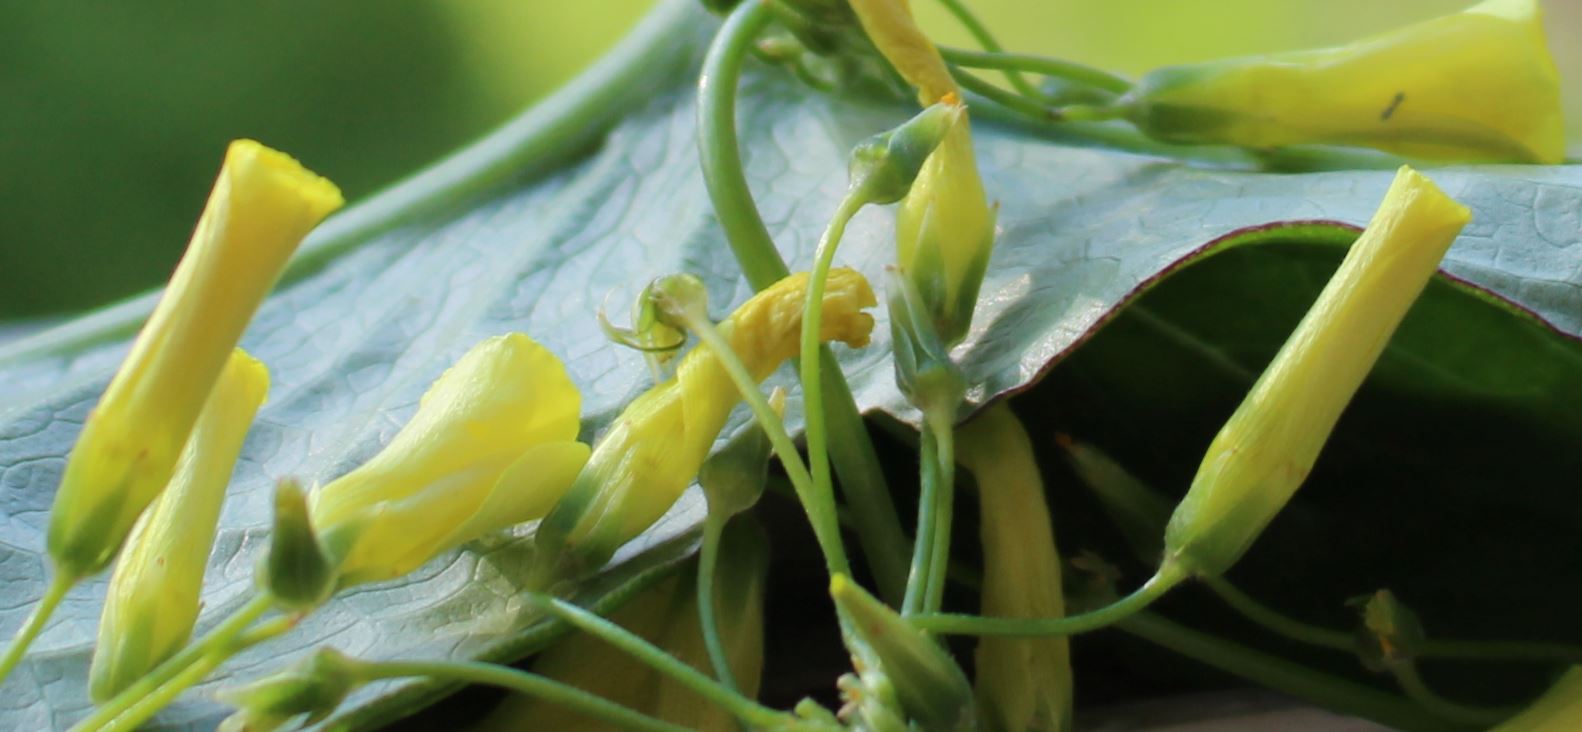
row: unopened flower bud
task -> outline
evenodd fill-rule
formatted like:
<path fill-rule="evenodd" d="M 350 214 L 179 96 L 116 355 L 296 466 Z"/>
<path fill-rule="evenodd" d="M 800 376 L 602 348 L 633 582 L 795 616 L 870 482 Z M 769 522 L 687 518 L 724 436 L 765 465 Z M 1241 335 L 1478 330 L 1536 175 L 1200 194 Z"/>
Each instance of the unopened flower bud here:
<path fill-rule="evenodd" d="M 263 587 L 279 607 L 291 611 L 305 611 L 321 605 L 334 590 L 337 583 L 337 572 L 332 560 L 325 552 L 312 525 L 306 495 L 298 481 L 287 479 L 277 485 L 274 504 L 275 508 L 269 550 L 257 575 Z"/>
<path fill-rule="evenodd" d="M 221 692 L 219 696 L 222 701 L 240 708 L 237 712 L 224 720 L 220 726 L 221 732 L 272 732 L 300 719 L 300 725 L 307 726 L 323 720 L 338 707 L 348 694 L 363 683 L 357 672 L 357 662 L 332 649 L 324 647 L 291 668 L 241 687 Z"/>
<path fill-rule="evenodd" d="M 1121 103 L 1141 130 L 1159 139 L 1179 143 L 1226 143 L 1259 148 L 1312 143 L 1367 146 L 1419 158 L 1456 161 L 1561 162 L 1566 151 L 1559 76 L 1548 50 L 1537 0 L 1488 0 L 1469 9 L 1336 48 L 1266 55 L 1163 68 L 1146 75 Z"/>
<path fill-rule="evenodd" d="M 1402 167 L 1373 218 L 1307 314 L 1210 445 L 1189 490 L 1173 514 L 1165 533 L 1165 563 L 1192 574 L 1219 575 L 1233 565 L 1302 485 L 1341 414 L 1384 349 L 1394 331 L 1426 285 L 1453 240 L 1470 219 L 1470 211 L 1440 191 L 1432 182 L 1408 167 Z"/>
<path fill-rule="evenodd" d="M 97 573 L 112 561 L 138 518 L 168 484 L 198 416 L 248 322 L 304 236 L 343 202 L 339 190 L 286 155 L 249 140 L 233 141 L 187 250 L 150 317 L 86 423 L 68 459 L 51 514 L 47 544 L 56 571 L 74 579 Z"/>
<path fill-rule="evenodd" d="M 952 95 L 945 101 L 931 105 L 900 126 L 864 140 L 854 148 L 849 158 L 848 175 L 851 187 L 865 192 L 869 203 L 889 204 L 899 201 L 908 193 L 928 158 L 949 132 L 964 117 L 965 107 Z"/>
<path fill-rule="evenodd" d="M 1398 601 L 1389 589 L 1382 589 L 1372 594 L 1352 602 L 1359 607 L 1358 646 L 1362 660 L 1371 670 L 1382 671 L 1399 664 L 1413 662 L 1426 637 L 1416 613 Z"/>
<path fill-rule="evenodd" d="M 270 385 L 267 367 L 240 349 L 235 349 L 213 388 L 187 442 L 169 485 L 137 522 L 111 576 L 89 672 L 89 695 L 98 702 L 111 698 L 179 650 L 189 640 L 199 613 L 202 585 L 224 498 L 244 440 Z"/>
<path fill-rule="evenodd" d="M 953 421 L 966 389 L 965 377 L 952 359 L 912 281 L 894 270 L 887 272 L 887 289 L 892 339 L 892 351 L 896 385 L 911 404 L 928 416 L 939 419 Z"/>
<path fill-rule="evenodd" d="M 831 578 L 830 592 L 839 610 L 850 620 L 852 632 L 870 647 L 894 688 L 899 703 L 910 719 L 925 730 L 971 730 L 975 724 L 972 687 L 954 659 L 937 643 L 843 575 L 837 574 Z"/>

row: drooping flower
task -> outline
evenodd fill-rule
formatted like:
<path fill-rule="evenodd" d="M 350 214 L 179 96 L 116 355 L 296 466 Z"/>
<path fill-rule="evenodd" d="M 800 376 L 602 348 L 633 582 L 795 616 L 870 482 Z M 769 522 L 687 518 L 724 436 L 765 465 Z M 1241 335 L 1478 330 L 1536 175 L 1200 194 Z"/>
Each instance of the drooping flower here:
<path fill-rule="evenodd" d="M 603 565 L 618 547 L 639 534 L 669 509 L 695 477 L 741 395 L 717 357 L 706 345 L 701 345 L 680 359 L 673 377 L 657 385 L 630 403 L 600 440 L 577 481 L 538 528 L 537 544 L 547 572 L 577 572 Z M 797 354 L 807 281 L 806 272 L 787 276 L 742 304 L 718 329 L 756 381 L 761 381 L 783 362 Z M 859 347 L 866 344 L 875 320 L 863 310 L 875 304 L 874 294 L 861 273 L 839 267 L 830 272 L 823 303 L 820 339 Z"/>
<path fill-rule="evenodd" d="M 1453 240 L 1470 219 L 1470 211 L 1440 191 L 1430 180 L 1408 167 L 1402 167 L 1370 223 L 1309 311 L 1210 445 L 1186 497 L 1177 506 L 1166 529 L 1164 566 L 1195 574 L 1219 575 L 1234 564 L 1302 485 L 1341 414 L 1384 349 L 1403 317 L 1427 284 Z"/>
<path fill-rule="evenodd" d="M 408 573 L 441 552 L 495 530 L 542 517 L 568 487 L 588 457 L 588 446 L 575 441 L 579 429 L 580 395 L 558 358 L 524 334 L 515 333 L 482 340 L 430 386 L 413 417 L 380 453 L 359 467 L 313 492 L 310 510 L 312 522 L 344 585 L 389 579 Z"/>
<path fill-rule="evenodd" d="M 181 648 L 189 639 L 199 612 L 202 583 L 226 490 L 245 437 L 268 390 L 269 376 L 265 365 L 236 348 L 215 386 L 180 457 L 172 482 L 136 523 L 111 577 L 89 674 L 91 696 L 98 701 L 108 700 Z"/>
<path fill-rule="evenodd" d="M 985 616 L 1015 618 L 1057 618 L 1065 615 L 1061 568 L 1042 480 L 1029 436 L 1010 408 L 1002 404 L 990 408 L 957 431 L 957 456 L 972 473 L 978 488 L 984 573 L 981 612 Z M 977 706 L 988 730 L 1068 730 L 1072 709 L 1072 677 L 1068 639 L 1065 635 L 1034 638 L 981 638 L 975 655 Z"/>
<path fill-rule="evenodd" d="M 343 201 L 334 184 L 308 171 L 290 157 L 248 139 L 233 142 L 187 250 L 154 311 L 86 423 L 69 458 L 52 511 L 47 544 L 56 571 L 67 577 L 84 577 L 100 571 L 114 558 L 138 517 L 169 482 L 181 452 L 211 390 L 253 314 L 304 236 Z"/>
<path fill-rule="evenodd" d="M 1313 143 L 1366 146 L 1429 160 L 1561 163 L 1565 147 L 1558 72 L 1547 48 L 1538 0 L 1488 0 L 1469 9 L 1336 48 L 1233 59 L 1159 69 L 1145 76 L 1121 104 L 1141 130 L 1161 140 L 1183 143 L 1226 143 L 1260 148 Z"/>

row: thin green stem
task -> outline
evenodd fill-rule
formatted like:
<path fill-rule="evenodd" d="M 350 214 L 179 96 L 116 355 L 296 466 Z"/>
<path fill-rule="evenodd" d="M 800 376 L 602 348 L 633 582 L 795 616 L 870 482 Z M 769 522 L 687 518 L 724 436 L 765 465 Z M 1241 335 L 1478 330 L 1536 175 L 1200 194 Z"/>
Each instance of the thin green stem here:
<path fill-rule="evenodd" d="M 189 644 L 176 654 L 157 666 L 143 677 L 97 708 L 92 715 L 77 723 L 72 729 L 76 732 L 90 732 L 103 729 L 146 698 L 151 696 L 190 667 L 204 659 L 213 650 L 229 647 L 248 627 L 272 607 L 272 601 L 267 595 L 259 594 L 235 611 L 200 640 Z M 153 709 L 150 714 L 157 713 L 158 709 Z"/>
<path fill-rule="evenodd" d="M 854 187 L 843 197 L 818 243 L 813 267 L 809 275 L 800 333 L 799 371 L 804 390 L 805 428 L 814 500 L 819 501 L 819 513 L 833 516 L 835 509 L 834 493 L 829 461 L 820 354 L 823 304 L 826 283 L 836 250 L 848 223 L 867 201 L 868 197 L 863 190 Z M 831 530 L 839 534 L 838 519 Z"/>
<path fill-rule="evenodd" d="M 1054 121 L 1059 119 L 1058 111 L 1038 101 L 1024 97 L 1003 89 L 973 74 L 955 66 L 951 66 L 950 71 L 957 82 L 965 89 L 1028 118 L 1035 120 Z"/>
<path fill-rule="evenodd" d="M 534 594 L 549 612 L 576 627 L 609 643 L 724 708 L 748 724 L 763 727 L 782 727 L 794 719 L 790 716 L 760 704 L 726 687 L 636 635 L 607 620 L 569 603 L 546 595 Z"/>
<path fill-rule="evenodd" d="M 918 615 L 910 619 L 914 626 L 928 632 L 952 635 L 1005 636 L 1028 637 L 1077 634 L 1110 626 L 1146 608 L 1189 576 L 1176 565 L 1167 564 L 1160 567 L 1158 572 L 1133 593 L 1107 606 L 1084 613 L 1055 618 L 1002 618 L 952 614 L 938 614 Z"/>
<path fill-rule="evenodd" d="M 410 677 L 427 677 L 500 687 L 571 708 L 586 715 L 623 728 L 648 732 L 685 732 L 687 728 L 656 719 L 565 683 L 513 668 L 478 662 L 407 661 L 376 662 L 358 662 L 357 666 L 359 678 L 370 680 Z"/>
<path fill-rule="evenodd" d="M 831 573 L 849 574 L 849 562 L 843 547 L 838 521 L 834 516 L 832 504 L 821 499 L 807 467 L 779 417 L 759 390 L 756 382 L 713 323 L 701 314 L 688 314 L 685 324 L 716 356 L 769 438 L 774 451 L 781 462 L 804 508 Z"/>
<path fill-rule="evenodd" d="M 755 290 L 762 290 L 789 274 L 758 212 L 743 171 L 736 126 L 736 91 L 746 53 L 773 13 L 764 2 L 743 2 L 731 13 L 711 44 L 698 85 L 698 144 L 705 183 L 721 227 L 748 280 Z M 897 602 L 904 589 L 908 544 L 873 445 L 834 354 L 826 347 L 821 347 L 823 392 L 832 459 L 848 505 L 858 526 L 865 557 L 883 596 Z"/>
<path fill-rule="evenodd" d="M 989 30 L 961 0 L 938 0 L 974 38 L 985 51 L 993 53 L 1003 52 L 1003 48 Z M 1036 99 L 1042 98 L 1042 93 L 1022 75 L 1018 69 L 1011 67 L 1002 67 L 998 69 L 1003 72 L 1010 85 L 1024 96 Z"/>
<path fill-rule="evenodd" d="M 963 67 L 1000 70 L 1009 72 L 1022 71 L 1058 78 L 1116 94 L 1124 94 L 1131 89 L 1132 83 L 1125 78 L 1104 70 L 1081 64 L 1039 55 L 1004 52 L 996 48 L 984 52 L 940 46 L 939 50 L 946 61 Z M 945 3 L 955 0 L 940 0 Z"/>
<path fill-rule="evenodd" d="M 1486 728 L 1495 725 L 1519 712 L 1517 708 L 1492 708 L 1468 705 L 1449 700 L 1432 690 L 1421 677 L 1415 664 L 1409 661 L 1389 664 L 1389 670 L 1407 697 L 1429 712 L 1450 722 L 1471 727 Z"/>
<path fill-rule="evenodd" d="M 933 516 L 939 504 L 938 494 L 941 484 L 937 474 L 939 464 L 936 458 L 935 434 L 925 426 L 920 435 L 920 483 L 917 527 L 906 593 L 901 608 L 901 616 L 912 618 L 924 611 L 925 601 L 930 574 L 929 565 L 933 555 L 934 535 L 938 525 Z"/>
<path fill-rule="evenodd" d="M 1242 591 L 1220 575 L 1201 577 L 1202 583 L 1230 607 L 1247 619 L 1277 634 L 1302 643 L 1348 652 L 1355 652 L 1358 646 L 1352 634 L 1315 625 L 1292 618 L 1264 604 Z"/>
<path fill-rule="evenodd" d="M 697 599 L 702 633 L 707 653 L 716 677 L 725 688 L 739 693 L 739 688 L 729 662 L 729 658 L 720 635 L 716 607 L 717 600 L 714 590 L 714 581 L 718 560 L 720 542 L 728 517 L 711 512 L 705 518 L 697 573 Z"/>
<path fill-rule="evenodd" d="M 925 429 L 935 433 L 933 457 L 936 463 L 935 475 L 939 485 L 936 491 L 936 504 L 933 510 L 935 525 L 933 533 L 927 585 L 922 612 L 937 612 L 942 607 L 943 597 L 948 580 L 953 519 L 955 478 L 954 433 L 953 417 L 956 412 L 956 404 L 945 410 L 949 416 L 934 413 L 925 415 Z"/>
<path fill-rule="evenodd" d="M 0 660 L 0 684 L 4 681 L 25 656 L 28 649 L 43 629 L 69 590 L 75 585 L 77 580 L 56 571 L 46 590 L 22 625 L 18 629 L 4 655 Z"/>
<path fill-rule="evenodd" d="M 146 696 L 138 700 L 127 709 L 102 727 L 102 732 L 132 732 L 178 698 L 182 693 L 205 678 L 227 659 L 232 653 L 215 650 L 204 655 Z"/>
<path fill-rule="evenodd" d="M 1372 720 L 1393 728 L 1415 732 L 1433 732 L 1455 727 L 1429 714 L 1408 700 L 1397 696 L 1319 672 L 1176 623 L 1149 611 L 1140 611 L 1115 625 L 1121 630 L 1240 678 L 1340 712 Z"/>

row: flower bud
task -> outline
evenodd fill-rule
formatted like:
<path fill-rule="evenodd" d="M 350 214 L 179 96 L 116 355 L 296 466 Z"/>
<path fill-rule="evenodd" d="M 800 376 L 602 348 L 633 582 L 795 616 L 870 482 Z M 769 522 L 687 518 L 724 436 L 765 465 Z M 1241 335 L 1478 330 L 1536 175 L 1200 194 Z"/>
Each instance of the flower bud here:
<path fill-rule="evenodd" d="M 989 205 L 976 166 L 968 121 L 963 119 L 949 130 L 941 144 L 929 157 L 896 214 L 897 263 L 916 288 L 942 341 L 948 346 L 959 342 L 967 334 L 994 242 L 995 213 Z"/>
<path fill-rule="evenodd" d="M 94 701 L 108 700 L 187 644 L 199 613 L 202 584 L 227 486 L 251 423 L 269 388 L 267 368 L 240 349 L 235 349 L 211 392 L 179 460 L 170 484 L 135 524 L 109 583 L 89 673 L 89 692 Z"/>
<path fill-rule="evenodd" d="M 991 617 L 1022 618 L 1057 618 L 1065 615 L 1061 567 L 1042 481 L 1030 438 L 1015 415 L 1002 403 L 989 408 L 956 432 L 957 459 L 973 474 L 979 495 L 984 574 L 980 614 Z M 1072 677 L 1067 636 L 1048 636 L 1033 638 L 982 637 L 976 652 L 976 695 L 985 728 L 993 730 L 1069 730 L 1072 707 Z"/>
<path fill-rule="evenodd" d="M 966 388 L 965 377 L 950 356 L 913 282 L 891 269 L 887 274 L 887 290 L 892 338 L 892 349 L 896 385 L 909 402 L 927 416 L 953 422 Z"/>
<path fill-rule="evenodd" d="M 1400 603 L 1389 589 L 1381 589 L 1373 594 L 1353 601 L 1360 609 L 1357 637 L 1360 656 L 1366 666 L 1375 671 L 1384 671 L 1397 665 L 1414 661 L 1426 637 L 1416 613 Z"/>
<path fill-rule="evenodd" d="M 1366 146 L 1429 160 L 1561 163 L 1565 146 L 1558 73 L 1547 47 L 1537 0 L 1488 0 L 1469 9 L 1336 48 L 1233 59 L 1160 69 L 1145 76 L 1121 103 L 1141 130 L 1156 138 L 1176 143 L 1226 143 L 1259 148 L 1312 143 Z"/>
<path fill-rule="evenodd" d="M 344 585 L 388 579 L 403 575 L 442 552 L 490 532 L 541 517 L 567 489 L 587 458 L 588 446 L 574 441 L 579 429 L 580 395 L 558 358 L 525 335 L 514 333 L 482 340 L 431 385 L 411 420 L 376 457 L 313 493 L 310 510 L 312 522 Z"/>
<path fill-rule="evenodd" d="M 262 588 L 268 592 L 277 606 L 289 611 L 306 611 L 323 603 L 335 589 L 337 574 L 331 559 L 324 551 L 312 525 L 306 495 L 298 482 L 288 479 L 278 483 L 276 488 L 274 520 L 269 549 L 260 571 L 256 572 Z"/>
<path fill-rule="evenodd" d="M 1582 666 L 1572 666 L 1536 701 L 1519 714 L 1492 728 L 1489 732 L 1570 732 L 1582 728 Z"/>
<path fill-rule="evenodd" d="M 700 345 L 680 359 L 673 377 L 633 400 L 605 433 L 573 486 L 541 523 L 536 538 L 542 575 L 566 577 L 602 566 L 620 545 L 634 538 L 666 512 L 695 477 L 741 395 L 717 357 L 706 345 Z M 782 363 L 797 354 L 807 282 L 806 272 L 784 278 L 747 301 L 717 327 L 754 379 L 760 382 Z M 876 304 L 868 282 L 855 270 L 839 268 L 830 271 L 823 303 L 821 341 L 839 340 L 854 348 L 866 345 L 874 320 L 862 310 Z M 668 302 L 677 307 L 686 302 L 683 290 L 664 289 Z"/>
<path fill-rule="evenodd" d="M 897 699 L 909 718 L 925 730 L 964 730 L 974 728 L 973 692 L 967 678 L 948 653 L 937 643 L 843 575 L 837 574 L 831 578 L 830 591 L 839 611 L 849 618 L 852 632 L 870 647 L 893 686 Z"/>
<path fill-rule="evenodd" d="M 90 413 L 69 459 L 52 509 L 47 544 L 56 571 L 67 577 L 84 577 L 104 569 L 119 550 L 137 518 L 169 482 L 198 416 L 248 322 L 303 237 L 343 201 L 336 186 L 308 171 L 290 157 L 249 140 L 233 142 L 187 250 L 158 303 L 94 410 Z"/>
<path fill-rule="evenodd" d="M 953 95 L 945 101 L 931 105 L 900 126 L 869 138 L 858 144 L 851 153 L 848 172 L 851 188 L 865 191 L 870 203 L 888 204 L 899 201 L 908 193 L 928 158 L 958 121 L 964 117 L 965 107 Z"/>
<path fill-rule="evenodd" d="M 357 672 L 357 662 L 332 649 L 322 648 L 289 669 L 238 688 L 220 692 L 220 700 L 238 707 L 238 712 L 225 719 L 219 728 L 222 732 L 271 732 L 289 724 L 298 717 L 304 717 L 299 724 L 306 726 L 321 721 L 336 709 L 348 694 L 363 683 Z"/>
<path fill-rule="evenodd" d="M 1398 324 L 1426 285 L 1453 240 L 1470 219 L 1469 210 L 1441 192 L 1431 181 L 1408 167 L 1401 168 L 1374 217 L 1296 329 L 1211 444 L 1189 490 L 1171 517 L 1165 536 L 1165 566 L 1176 562 L 1184 572 L 1217 576 L 1234 564 L 1301 486 L 1344 409 L 1387 344 Z"/>

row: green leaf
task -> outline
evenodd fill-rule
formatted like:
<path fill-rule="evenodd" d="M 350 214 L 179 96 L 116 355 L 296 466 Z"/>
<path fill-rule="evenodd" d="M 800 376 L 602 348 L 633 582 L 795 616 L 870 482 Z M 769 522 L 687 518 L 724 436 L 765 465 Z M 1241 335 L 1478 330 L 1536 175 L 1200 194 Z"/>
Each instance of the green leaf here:
<path fill-rule="evenodd" d="M 590 439 L 650 379 L 640 354 L 605 342 L 595 318 L 601 301 L 626 302 L 653 276 L 686 270 L 709 283 L 718 314 L 750 294 L 718 231 L 701 179 L 694 145 L 693 92 L 697 59 L 713 23 L 688 0 L 670 0 L 620 49 L 571 87 L 471 148 L 333 220 L 311 242 L 243 340 L 274 372 L 274 387 L 238 467 L 204 593 L 208 623 L 246 599 L 269 522 L 270 485 L 284 475 L 322 483 L 372 455 L 409 416 L 426 384 L 478 339 L 514 329 L 530 333 L 565 360 L 584 395 Z M 1000 203 L 1000 235 L 972 333 L 959 350 L 978 402 L 1027 387 L 1139 293 L 1191 261 L 1230 248 L 1277 241 L 1344 246 L 1371 214 L 1391 177 L 1380 171 L 1285 175 L 1205 169 L 1130 154 L 1065 147 L 983 123 L 976 130 L 986 187 Z M 1452 250 L 1444 268 L 1467 292 L 1425 339 L 1510 331 L 1533 342 L 1531 370 L 1575 390 L 1582 354 L 1575 340 L 1582 331 L 1582 169 L 1509 167 L 1434 171 L 1435 180 L 1474 210 L 1476 219 Z M 207 728 L 224 712 L 202 692 L 275 669 L 322 643 L 365 657 L 515 657 L 533 649 L 536 615 L 515 596 L 524 542 L 503 537 L 477 543 L 396 582 L 362 588 L 337 599 L 285 637 L 244 654 L 158 719 L 165 728 Z M 0 514 L 0 634 L 14 631 L 44 583 L 43 527 L 65 454 L 150 303 L 148 295 L 0 350 Z M 756 69 L 743 84 L 741 110 L 748 171 L 770 230 L 792 263 L 805 263 L 845 186 L 845 157 L 852 144 L 909 116 L 906 107 L 816 95 L 775 70 Z M 27 729 L 64 727 L 86 711 L 85 672 L 104 584 L 99 580 L 74 591 L 25 664 L 0 691 L 0 726 Z M 582 589 L 593 599 L 642 567 L 686 552 L 702 503 L 693 491 L 663 522 L 621 554 L 628 561 Z M 912 419 L 893 383 L 882 312 L 872 347 L 840 353 L 861 406 Z M 891 256 L 891 211 L 870 208 L 857 217 L 837 258 L 877 281 Z M 427 700 L 435 689 L 407 681 L 368 688 L 353 699 L 357 723 L 372 724 Z M 1496 353 L 1467 353 L 1493 381 L 1380 377 L 1400 388 L 1482 395 L 1503 371 Z M 1286 260 L 1273 256 L 1237 271 L 1254 283 Z M 1231 309 L 1256 319 L 1259 303 L 1240 302 Z M 1255 372 L 1261 363 L 1229 355 L 1231 364 Z M 1281 284 L 1264 295 L 1294 298 Z"/>

